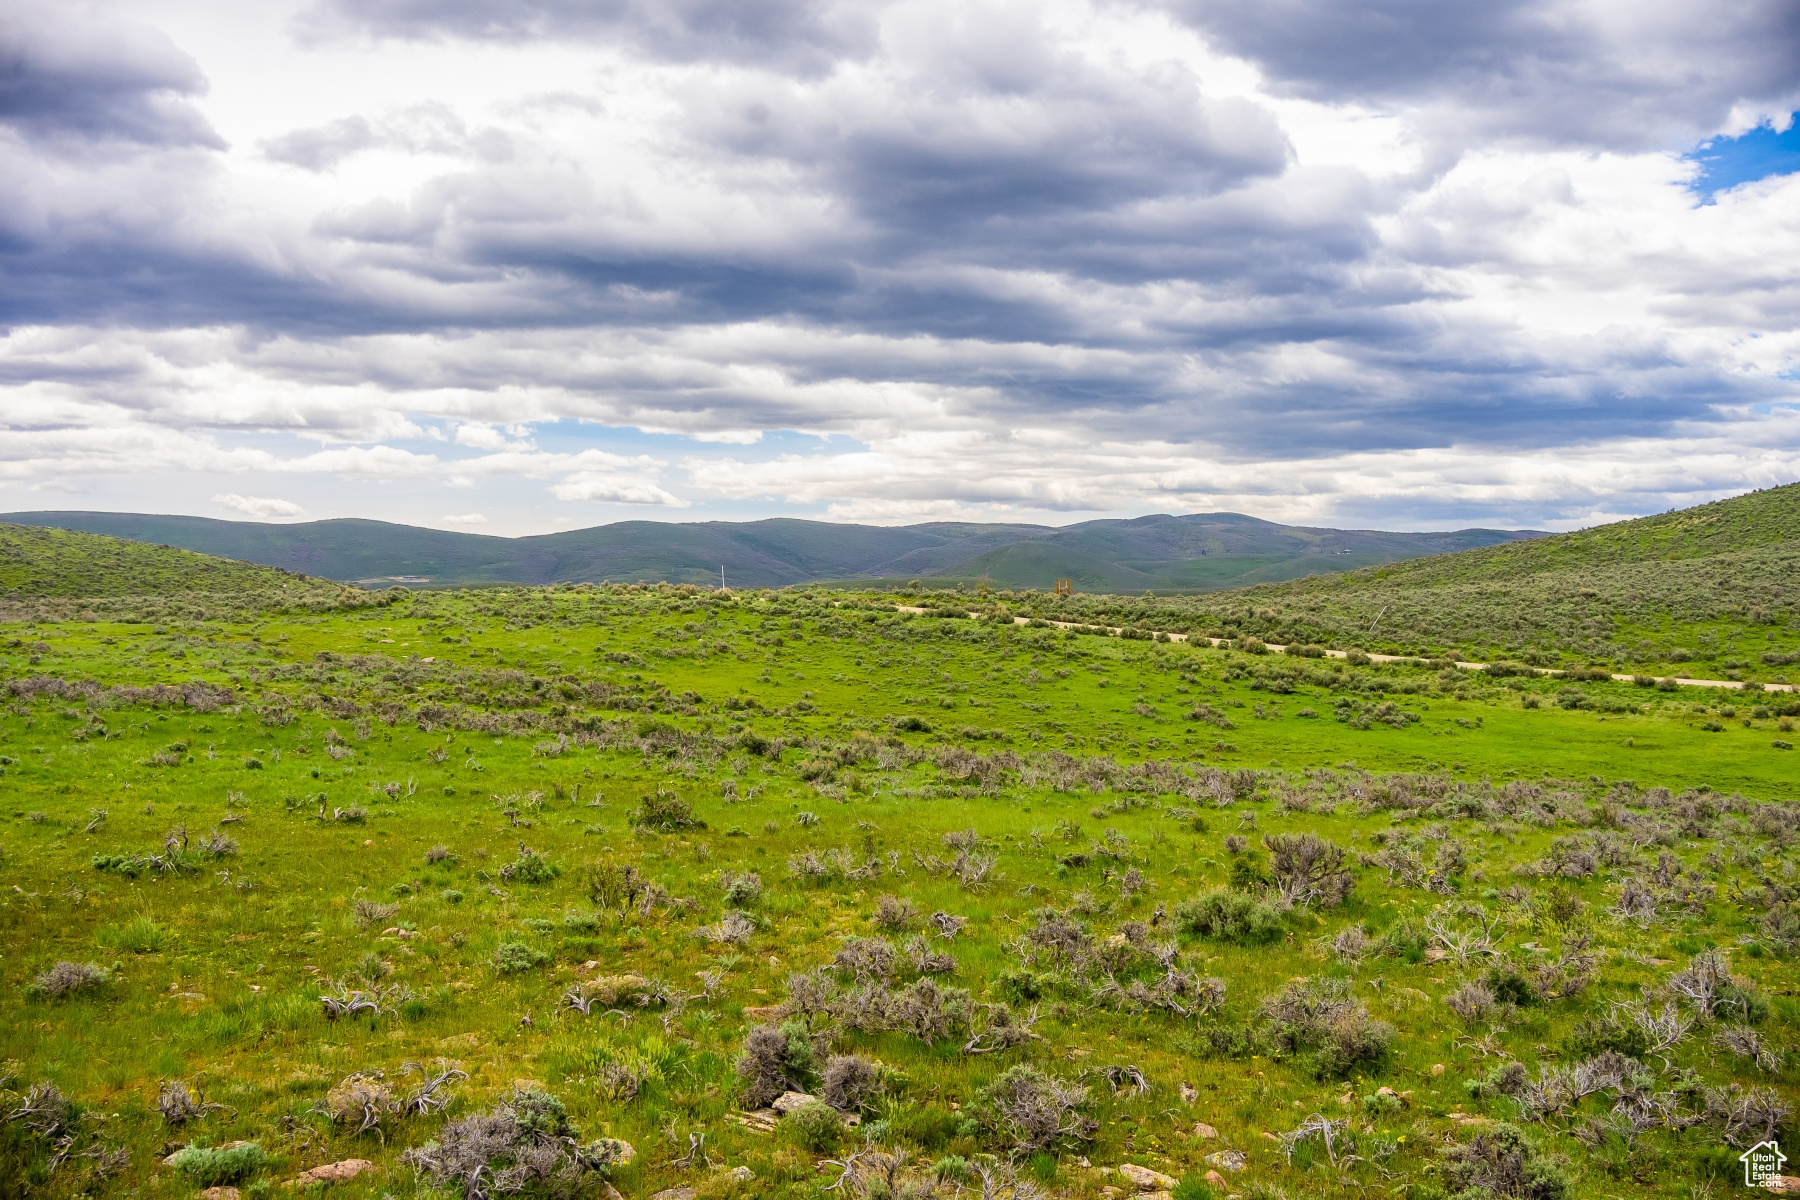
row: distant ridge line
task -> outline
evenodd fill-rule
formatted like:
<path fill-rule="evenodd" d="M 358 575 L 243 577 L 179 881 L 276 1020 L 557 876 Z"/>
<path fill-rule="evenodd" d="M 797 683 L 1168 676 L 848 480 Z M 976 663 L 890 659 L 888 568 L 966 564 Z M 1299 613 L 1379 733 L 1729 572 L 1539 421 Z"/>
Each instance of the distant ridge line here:
<path fill-rule="evenodd" d="M 556 533 L 516 537 L 446 531 L 354 518 L 282 524 L 157 514 L 41 511 L 0 515 L 0 522 L 83 531 L 184 549 L 345 582 L 443 587 L 602 581 L 709 584 L 723 566 L 736 588 L 819 583 L 985 580 L 1002 588 L 1047 588 L 1063 577 L 1085 592 L 1200 592 L 1330 573 L 1546 536 L 1543 532 L 1482 529 L 1412 533 L 1288 526 L 1232 512 L 1096 520 L 1060 527 L 1020 523 L 930 522 L 898 527 L 843 524 L 794 518 L 680 523 L 627 521 Z"/>

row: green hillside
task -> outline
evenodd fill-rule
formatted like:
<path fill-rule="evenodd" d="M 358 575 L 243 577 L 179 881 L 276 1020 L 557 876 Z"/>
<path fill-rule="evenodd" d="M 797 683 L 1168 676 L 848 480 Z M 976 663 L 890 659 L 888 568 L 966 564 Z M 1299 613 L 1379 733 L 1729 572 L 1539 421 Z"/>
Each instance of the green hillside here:
<path fill-rule="evenodd" d="M 1356 586 L 1372 579 L 1396 585 L 1433 586 L 1444 583 L 1507 579 L 1553 571 L 1574 571 L 1631 563 L 1694 560 L 1800 542 L 1800 484 L 1789 484 L 1669 513 L 1607 524 L 1564 534 L 1478 549 L 1452 556 L 1354 575 L 1345 582 Z"/>
<path fill-rule="evenodd" d="M 282 570 L 178 549 L 86 533 L 0 523 L 0 599 L 79 598 L 213 594 L 240 594 L 309 596 L 321 592 L 335 595 L 344 589 L 326 581 L 310 579 Z"/>
<path fill-rule="evenodd" d="M 1228 512 L 1094 521 L 1058 528 L 1037 525 L 936 522 L 896 528 L 788 519 L 686 523 L 631 521 L 541 536 L 509 538 L 432 530 L 358 518 L 279 525 L 126 513 L 44 512 L 11 514 L 13 521 L 165 544 L 339 580 L 377 584 L 403 577 L 409 584 L 434 587 L 610 581 L 715 584 L 722 566 L 728 585 L 766 587 L 829 581 L 983 580 L 1004 587 L 1048 589 L 1065 577 L 1086 591 L 1198 591 L 1439 554 L 1538 535 L 1511 531 L 1473 529 L 1446 533 L 1400 533 L 1291 527 Z"/>
<path fill-rule="evenodd" d="M 1614 668 L 1781 682 L 1800 677 L 1800 633 L 1791 620 L 1800 598 L 1800 485 L 1788 485 L 1690 509 L 1527 541 L 1194 597 L 1151 600 L 1098 596 L 1032 603 L 1033 611 L 1084 614 L 1086 619 L 1294 642 L 1483 661 L 1506 659 L 1561 666 L 1573 661 L 1611 664 Z"/>

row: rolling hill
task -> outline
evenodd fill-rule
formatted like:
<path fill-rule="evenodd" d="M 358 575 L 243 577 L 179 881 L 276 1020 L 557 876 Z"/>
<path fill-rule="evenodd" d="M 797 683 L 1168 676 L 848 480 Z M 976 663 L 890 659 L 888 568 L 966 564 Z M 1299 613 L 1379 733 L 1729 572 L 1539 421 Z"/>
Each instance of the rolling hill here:
<path fill-rule="evenodd" d="M 335 595 L 345 589 L 326 581 L 307 578 L 281 569 L 160 545 L 153 545 L 78 531 L 0 523 L 0 599 L 33 599 L 53 597 L 106 597 L 207 594 L 312 597 L 321 592 Z"/>
<path fill-rule="evenodd" d="M 1411 654 L 1558 663 L 1572 658 L 1670 673 L 1689 662 L 1729 676 L 1787 682 L 1787 667 L 1800 661 L 1800 484 L 1792 484 L 1669 513 L 1560 534 L 1205 595 L 1154 601 L 1098 596 L 1079 597 L 1056 608 L 1112 623 L 1251 636 L 1278 643 L 1316 643 Z"/>
<path fill-rule="evenodd" d="M 1348 585 L 1435 586 L 1447 583 L 1510 579 L 1548 572 L 1609 568 L 1631 563 L 1690 561 L 1793 545 L 1800 541 L 1800 484 L 1789 484 L 1654 516 L 1627 520 L 1505 545 L 1493 545 L 1450 556 L 1353 573 L 1341 581 Z"/>
<path fill-rule="evenodd" d="M 547 535 L 515 538 L 441 531 L 357 518 L 278 525 L 180 516 L 86 512 L 28 512 L 0 517 L 15 524 L 68 529 L 157 544 L 345 581 L 441 587 L 593 581 L 713 583 L 723 565 L 727 583 L 740 586 L 779 586 L 824 581 L 987 580 L 1003 588 L 1047 588 L 1068 577 L 1080 591 L 1200 591 L 1376 565 L 1539 537 L 1534 532 L 1472 529 L 1446 533 L 1403 533 L 1292 527 L 1229 513 L 1092 521 L 1064 527 L 953 522 L 883 527 L 784 519 L 743 522 L 674 523 L 633 521 Z"/>

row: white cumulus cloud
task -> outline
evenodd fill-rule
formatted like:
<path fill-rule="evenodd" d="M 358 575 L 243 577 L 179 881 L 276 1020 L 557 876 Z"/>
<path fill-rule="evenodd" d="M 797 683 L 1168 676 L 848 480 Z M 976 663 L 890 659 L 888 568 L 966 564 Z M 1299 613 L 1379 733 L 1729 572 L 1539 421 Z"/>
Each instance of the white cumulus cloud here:
<path fill-rule="evenodd" d="M 212 496 L 212 502 L 246 515 L 257 518 L 280 517 L 296 517 L 305 515 L 304 507 L 285 499 L 256 497 L 232 493 L 223 493 Z"/>
<path fill-rule="evenodd" d="M 650 481 L 595 472 L 576 472 L 554 485 L 551 490 L 558 499 L 566 501 L 599 501 L 635 505 L 685 507 L 688 503 Z"/>

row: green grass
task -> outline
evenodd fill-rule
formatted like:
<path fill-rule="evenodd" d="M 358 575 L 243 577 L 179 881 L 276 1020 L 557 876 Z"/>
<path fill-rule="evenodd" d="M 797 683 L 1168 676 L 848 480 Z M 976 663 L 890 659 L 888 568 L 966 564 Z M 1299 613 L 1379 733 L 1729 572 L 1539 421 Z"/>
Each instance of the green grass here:
<path fill-rule="evenodd" d="M 956 961 L 936 985 L 1038 1021 L 1011 1050 L 963 1053 L 990 1010 L 931 1038 L 820 1019 L 818 1055 L 858 1053 L 893 1068 L 858 1132 L 927 1164 L 1013 1152 L 990 1089 L 1018 1063 L 1086 1088 L 1092 1140 L 1017 1156 L 1024 1175 L 1080 1198 L 1117 1179 L 1077 1165 L 1145 1164 L 1201 1197 L 1210 1153 L 1245 1150 L 1251 1169 L 1230 1181 L 1303 1195 L 1440 1194 L 1441 1144 L 1480 1130 L 1452 1114 L 1518 1121 L 1586 1195 L 1686 1196 L 1696 1178 L 1730 1188 L 1736 1158 L 1708 1125 L 1587 1144 L 1573 1137 L 1612 1106 L 1606 1093 L 1539 1124 L 1481 1082 L 1513 1059 L 1534 1075 L 1576 1061 L 1570 1039 L 1715 946 L 1764 1010 L 1758 1034 L 1788 1048 L 1798 1020 L 1778 917 L 1794 896 L 1798 758 L 1783 749 L 1786 698 L 1471 674 L 1420 663 L 1364 666 L 896 613 L 882 596 L 582 587 L 387 595 L 378 607 L 209 610 L 201 599 L 119 601 L 90 619 L 45 606 L 0 631 L 0 987 L 13 1016 L 0 1030 L 10 1113 L 45 1079 L 87 1111 L 78 1147 L 129 1148 L 130 1164 L 102 1181 L 89 1157 L 45 1173 L 51 1146 L 13 1121 L 0 1156 L 45 1195 L 191 1196 L 194 1182 L 160 1164 L 166 1142 L 255 1142 L 272 1164 L 246 1167 L 246 1186 L 351 1156 L 379 1167 L 331 1194 L 373 1198 L 415 1186 L 401 1153 L 526 1085 L 560 1096 L 584 1138 L 623 1137 L 638 1151 L 612 1180 L 628 1196 L 708 1178 L 677 1163 L 700 1132 L 714 1164 L 748 1164 L 771 1194 L 819 1196 L 823 1132 L 760 1134 L 729 1120 L 743 1087 L 734 1068 L 755 1013 L 788 997 L 790 975 L 830 964 L 849 937 L 888 936 L 899 952 L 893 991 L 914 986 L 904 943 L 936 911 L 968 918 L 960 935 L 928 941 Z M 1278 927 L 1237 938 L 1184 928 L 1176 906 L 1219 889 L 1269 905 L 1266 836 L 1309 833 L 1345 848 L 1356 883 L 1344 904 L 1277 911 Z M 1304 1029 L 1271 1027 L 1262 1006 L 1299 978 L 1337 981 L 1395 1036 L 1387 1052 L 1352 1062 Z M 464 1070 L 447 1114 L 386 1113 L 371 1132 L 329 1117 L 328 1093 L 362 1071 L 404 1094 L 408 1061 Z M 1792 1057 L 1772 1073 L 1712 1046 L 1717 1020 L 1646 1063 L 1658 1090 L 1745 1084 L 1796 1097 Z M 1526 978 L 1585 934 L 1600 957 L 1586 988 L 1461 1021 L 1445 998 L 1477 980 Z M 1173 939 L 1178 969 L 1223 983 L 1224 1003 L 1203 1017 L 1140 1000 L 1164 974 L 1147 947 Z M 1501 957 L 1441 958 L 1420 922 L 1481 905 Z M 1291 1163 L 1274 1140 L 1315 1113 L 1353 1121 L 1363 1162 L 1334 1169 L 1322 1144 L 1301 1141 Z M 107 983 L 58 1001 L 28 998 L 25 986 L 58 961 L 98 964 Z M 182 1127 L 165 1126 L 154 1100 L 177 1077 L 218 1105 Z M 1050 909 L 1081 932 L 1080 967 L 1029 936 Z M 1612 915 L 1630 880 L 1658 898 L 1645 924 Z M 912 901 L 910 933 L 874 923 L 882 895 Z M 329 1019 L 323 999 L 361 991 L 382 1009 Z M 562 997 L 592 977 L 611 979 L 585 1016 Z M 1342 962 L 1329 945 L 1355 926 L 1375 949 Z M 717 938 L 735 909 L 753 926 L 742 945 Z M 1363 1103 L 1387 1085 L 1405 1101 Z"/>

